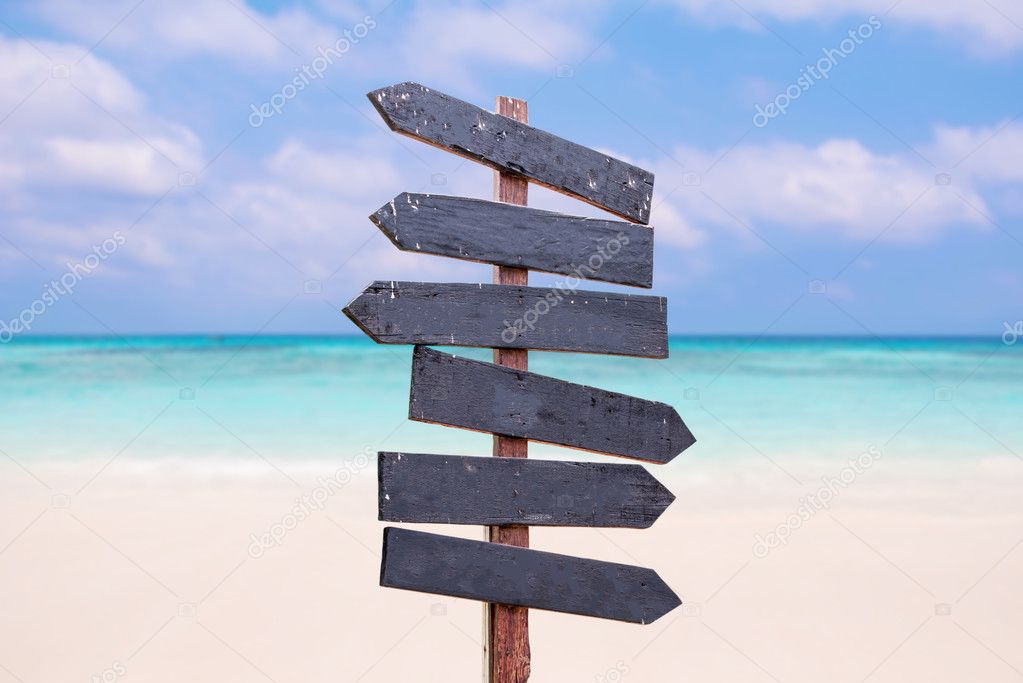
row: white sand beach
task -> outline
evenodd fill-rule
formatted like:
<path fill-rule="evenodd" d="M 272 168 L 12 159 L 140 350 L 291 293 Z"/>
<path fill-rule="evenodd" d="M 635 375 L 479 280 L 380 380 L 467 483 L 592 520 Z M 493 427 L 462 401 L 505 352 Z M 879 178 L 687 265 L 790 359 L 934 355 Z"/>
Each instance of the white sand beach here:
<path fill-rule="evenodd" d="M 190 465 L 168 460 L 144 464 L 127 457 L 102 470 L 104 461 L 19 466 L 7 459 L 0 464 L 0 604 L 0 681 L 398 681 L 479 681 L 481 606 L 474 602 L 379 588 L 380 523 L 375 521 L 375 466 L 366 467 L 304 519 L 288 518 L 297 497 L 321 496 L 316 479 L 334 474 L 331 463 L 313 462 L 287 469 L 296 484 L 261 462 Z M 840 491 L 826 507 L 790 526 L 787 544 L 754 554 L 754 540 L 785 524 L 805 496 L 822 490 L 822 478 L 840 473 L 809 461 L 783 464 L 802 486 L 762 459 L 741 459 L 711 465 L 694 461 L 672 467 L 676 504 L 649 530 L 536 529 L 532 541 L 536 548 L 654 567 L 687 604 L 652 625 L 640 626 L 545 612 L 530 612 L 534 681 L 1013 681 L 1022 676 L 1023 596 L 1016 583 L 1023 568 L 1023 463 L 1011 457 L 984 460 L 943 465 L 915 460 L 877 462 Z M 422 528 L 478 538 L 482 531 L 473 527 Z M 251 546 L 277 525 L 279 545 Z"/>

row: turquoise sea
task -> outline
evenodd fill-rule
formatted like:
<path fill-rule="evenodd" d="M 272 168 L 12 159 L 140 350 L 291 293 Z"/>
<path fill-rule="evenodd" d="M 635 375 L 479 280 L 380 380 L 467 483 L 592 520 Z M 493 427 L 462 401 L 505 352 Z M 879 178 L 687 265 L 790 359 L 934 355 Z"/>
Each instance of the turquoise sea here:
<path fill-rule="evenodd" d="M 362 451 L 388 450 L 489 454 L 490 437 L 440 426 L 411 423 L 407 418 L 411 347 L 381 346 L 357 337 L 174 336 L 170 337 L 18 339 L 0 348 L 0 449 L 18 461 L 117 457 L 137 462 L 161 457 L 287 461 L 349 458 Z M 669 360 L 545 353 L 531 353 L 532 371 L 674 404 L 699 440 L 683 457 L 705 461 L 767 456 L 775 459 L 855 456 L 875 444 L 900 457 L 961 458 L 1023 455 L 1023 341 L 1012 346 L 997 338 L 916 339 L 672 337 Z M 584 457 L 565 449 L 539 445 L 530 452 L 541 457 Z M 483 360 L 487 350 L 445 349 Z"/>

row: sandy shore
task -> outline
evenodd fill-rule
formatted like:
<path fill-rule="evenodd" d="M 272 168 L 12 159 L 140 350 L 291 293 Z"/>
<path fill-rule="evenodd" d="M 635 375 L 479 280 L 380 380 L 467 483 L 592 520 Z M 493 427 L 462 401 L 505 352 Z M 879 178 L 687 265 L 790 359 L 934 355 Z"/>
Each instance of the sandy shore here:
<path fill-rule="evenodd" d="M 378 588 L 381 524 L 375 521 L 375 465 L 336 479 L 342 487 L 316 482 L 336 475 L 336 463 L 310 462 L 275 470 L 258 460 L 187 465 L 169 460 L 141 464 L 137 456 L 105 465 L 101 460 L 73 464 L 0 462 L 0 682 L 100 681 L 475 681 L 480 679 L 481 606 L 473 602 Z M 786 474 L 764 460 L 675 463 L 669 484 L 679 499 L 649 531 L 535 529 L 533 547 L 654 567 L 688 604 L 651 625 L 638 626 L 543 612 L 531 612 L 534 681 L 1014 681 L 1023 676 L 1023 594 L 1017 582 L 1023 568 L 1023 462 L 997 457 L 943 466 L 912 459 L 876 462 L 840 485 L 844 463 L 785 462 Z M 324 499 L 324 507 L 298 519 L 295 500 L 303 495 Z M 479 538 L 479 528 L 420 528 Z M 786 543 L 765 550 L 769 540 L 784 536 Z M 274 533 L 277 540 L 261 544 L 261 535 Z"/>

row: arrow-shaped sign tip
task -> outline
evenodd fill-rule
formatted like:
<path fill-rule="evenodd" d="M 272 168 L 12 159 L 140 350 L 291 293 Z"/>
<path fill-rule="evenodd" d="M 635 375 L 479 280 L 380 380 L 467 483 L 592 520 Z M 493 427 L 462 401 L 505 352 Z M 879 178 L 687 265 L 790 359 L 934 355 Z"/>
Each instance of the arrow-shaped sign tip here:
<path fill-rule="evenodd" d="M 639 458 L 656 464 L 667 464 L 695 443 L 696 439 L 675 408 L 667 404 L 657 402 L 653 402 L 657 409 L 655 413 L 655 420 L 658 416 L 662 421 L 657 435 L 656 442 L 649 445 L 646 455 Z"/>
<path fill-rule="evenodd" d="M 675 495 L 656 478 L 640 465 L 634 465 L 642 469 L 645 493 L 645 503 L 650 507 L 658 510 L 657 514 L 646 519 L 638 528 L 650 528 L 676 499 Z"/>
<path fill-rule="evenodd" d="M 380 343 L 377 327 L 378 320 L 372 313 L 372 302 L 366 293 L 377 283 L 373 283 L 366 288 L 343 308 L 342 312 L 368 336 L 375 341 Z"/>
<path fill-rule="evenodd" d="M 428 88 L 418 83 L 412 82 L 403 82 L 368 92 L 367 97 L 392 131 L 403 132 L 399 124 L 395 120 L 392 113 L 402 100 L 409 100 L 414 94 L 429 92 Z"/>
<path fill-rule="evenodd" d="M 662 462 L 666 463 L 672 460 L 695 443 L 697 440 L 676 410 L 672 408 L 668 417 L 667 427 L 665 431 L 666 436 L 666 440 L 669 445 L 669 450 L 668 457 Z"/>
<path fill-rule="evenodd" d="M 409 192 L 402 192 L 369 216 L 369 220 L 381 230 L 395 246 L 402 250 L 406 249 L 406 245 L 401 241 L 398 224 L 398 207 L 411 202 Z"/>
<path fill-rule="evenodd" d="M 638 598 L 639 606 L 644 614 L 644 618 L 641 623 L 646 624 L 653 623 L 682 604 L 682 600 L 664 581 L 656 571 L 652 569 L 642 568 L 641 571 L 646 575 L 641 582 L 642 590 Z"/>

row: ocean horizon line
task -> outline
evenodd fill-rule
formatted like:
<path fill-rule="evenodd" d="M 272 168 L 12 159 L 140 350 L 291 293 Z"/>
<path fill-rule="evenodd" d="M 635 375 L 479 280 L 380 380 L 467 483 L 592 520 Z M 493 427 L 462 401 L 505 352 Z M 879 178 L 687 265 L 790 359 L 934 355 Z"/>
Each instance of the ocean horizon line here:
<path fill-rule="evenodd" d="M 251 332 L 161 332 L 153 333 L 97 334 L 69 333 L 50 333 L 18 335 L 3 345 L 57 341 L 122 341 L 156 339 L 231 340 L 244 339 L 266 339 L 283 340 L 290 339 L 364 341 L 369 344 L 380 345 L 361 333 L 346 333 L 342 334 L 298 332 L 271 333 Z M 669 332 L 668 337 L 672 340 L 719 340 L 829 341 L 1001 341 L 1001 334 L 958 333 L 917 333 L 861 334 L 795 333 L 775 334 L 751 333 L 687 333 Z M 447 346 L 443 344 L 427 344 L 433 346 Z"/>

